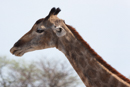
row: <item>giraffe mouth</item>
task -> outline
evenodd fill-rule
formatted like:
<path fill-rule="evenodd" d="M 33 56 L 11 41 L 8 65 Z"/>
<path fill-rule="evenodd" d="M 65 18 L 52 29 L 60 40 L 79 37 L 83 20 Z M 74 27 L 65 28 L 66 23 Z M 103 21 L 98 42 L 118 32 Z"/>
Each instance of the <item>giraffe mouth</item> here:
<path fill-rule="evenodd" d="M 25 52 L 26 51 L 24 51 L 21 49 L 16 47 L 12 47 L 10 50 L 11 53 L 16 56 L 23 56 Z"/>
<path fill-rule="evenodd" d="M 33 51 L 33 47 L 31 47 L 24 49 L 16 47 L 12 47 L 10 50 L 11 53 L 16 56 L 22 56 L 27 52 Z"/>

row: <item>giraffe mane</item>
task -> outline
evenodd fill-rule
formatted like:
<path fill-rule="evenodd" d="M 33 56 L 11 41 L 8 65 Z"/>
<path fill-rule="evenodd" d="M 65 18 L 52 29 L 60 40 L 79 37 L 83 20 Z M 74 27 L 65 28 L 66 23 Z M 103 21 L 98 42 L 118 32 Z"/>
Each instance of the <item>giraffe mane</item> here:
<path fill-rule="evenodd" d="M 104 60 L 103 61 L 102 57 L 97 54 L 90 46 L 80 35 L 76 30 L 76 29 L 71 26 L 66 24 L 66 25 L 74 35 L 85 47 L 89 50 L 92 55 L 94 55 L 94 56 L 98 62 L 99 62 L 110 71 L 114 74 L 118 76 L 120 78 L 126 82 L 130 84 L 130 80 L 124 76 L 115 69 Z"/>

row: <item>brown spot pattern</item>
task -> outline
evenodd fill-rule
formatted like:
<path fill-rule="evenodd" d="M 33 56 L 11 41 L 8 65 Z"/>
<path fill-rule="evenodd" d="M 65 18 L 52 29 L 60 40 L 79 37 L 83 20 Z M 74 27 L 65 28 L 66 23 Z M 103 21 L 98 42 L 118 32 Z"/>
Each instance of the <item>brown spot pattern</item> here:
<path fill-rule="evenodd" d="M 106 71 L 102 69 L 100 73 L 99 71 L 100 78 L 102 82 L 107 83 L 108 83 L 109 80 L 111 76 L 111 74 Z"/>
<path fill-rule="evenodd" d="M 95 70 L 91 68 L 90 68 L 86 71 L 85 71 L 88 75 L 90 79 L 91 77 L 91 79 L 96 77 L 96 70 Z"/>
<path fill-rule="evenodd" d="M 110 87 L 117 87 L 118 85 L 118 80 L 115 78 L 113 78 L 110 83 Z"/>
<path fill-rule="evenodd" d="M 81 56 L 78 60 L 82 68 L 84 68 L 88 65 L 87 64 L 84 58 L 82 57 Z"/>
<path fill-rule="evenodd" d="M 98 61 L 103 65 L 110 71 L 114 74 L 116 75 L 123 80 L 130 84 L 130 80 L 124 76 L 111 66 L 105 61 L 102 59 L 102 57 L 97 54 L 89 45 L 85 40 L 84 42 L 84 40 L 75 29 L 71 26 L 66 24 L 66 25 L 74 35 L 86 48 L 86 49 L 90 50 L 89 51 L 96 59 Z"/>

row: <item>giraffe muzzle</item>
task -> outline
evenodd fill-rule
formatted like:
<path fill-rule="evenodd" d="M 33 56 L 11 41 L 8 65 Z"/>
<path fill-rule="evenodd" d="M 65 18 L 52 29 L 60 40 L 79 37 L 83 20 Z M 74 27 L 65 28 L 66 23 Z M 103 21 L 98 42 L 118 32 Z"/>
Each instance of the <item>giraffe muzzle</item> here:
<path fill-rule="evenodd" d="M 12 47 L 10 50 L 11 53 L 16 56 L 22 56 L 25 52 L 21 50 L 21 49 L 16 47 Z"/>

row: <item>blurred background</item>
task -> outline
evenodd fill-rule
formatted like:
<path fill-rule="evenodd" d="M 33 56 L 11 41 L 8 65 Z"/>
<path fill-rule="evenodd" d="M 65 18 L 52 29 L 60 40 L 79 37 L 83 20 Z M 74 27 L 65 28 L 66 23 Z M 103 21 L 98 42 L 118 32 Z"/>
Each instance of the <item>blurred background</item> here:
<path fill-rule="evenodd" d="M 64 19 L 66 23 L 73 26 L 80 34 L 90 45 L 100 56 L 117 70 L 125 76 L 128 77 L 130 76 L 130 68 L 129 70 L 130 62 L 130 29 L 130 0 L 70 0 L 61 0 L 52 0 L 19 0 L 21 1 L 15 0 L 0 0 L 0 55 L 2 59 L 5 55 L 7 59 L 12 60 L 18 61 L 22 59 L 23 60 L 27 62 L 25 63 L 39 62 L 39 59 L 40 60 L 44 61 L 45 57 L 48 61 L 66 61 L 71 70 L 72 68 L 67 59 L 62 52 L 58 51 L 57 49 L 53 48 L 26 53 L 25 55 L 21 57 L 17 57 L 13 55 L 9 52 L 10 49 L 19 38 L 22 37 L 25 33 L 31 29 L 33 25 L 38 19 L 43 18 L 47 15 L 52 7 L 60 7 L 61 11 L 58 15 L 59 18 Z M 79 82 L 79 87 L 84 87 L 83 83 Z M 76 76 L 75 70 L 74 72 L 73 72 Z M 31 86 L 26 86 L 29 87 L 33 87 Z"/>

